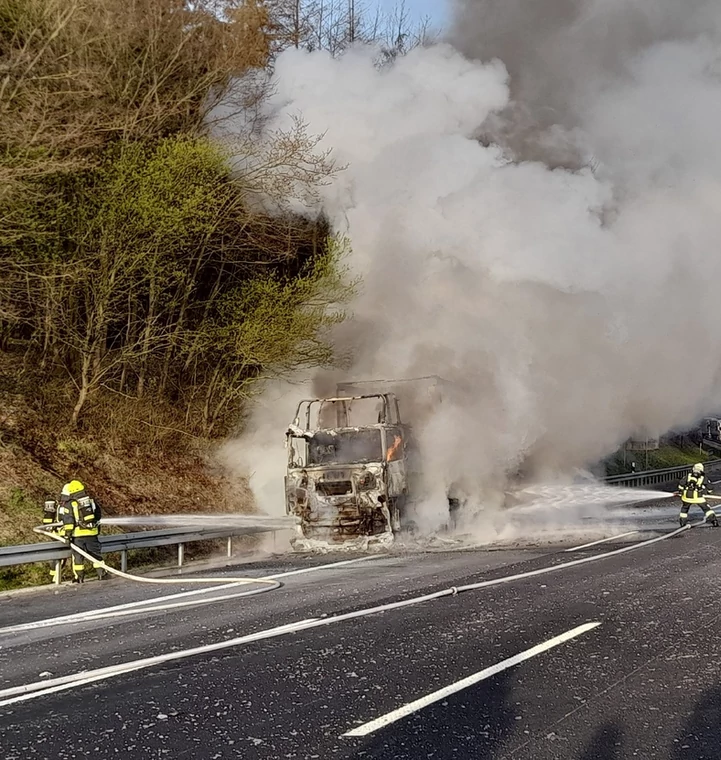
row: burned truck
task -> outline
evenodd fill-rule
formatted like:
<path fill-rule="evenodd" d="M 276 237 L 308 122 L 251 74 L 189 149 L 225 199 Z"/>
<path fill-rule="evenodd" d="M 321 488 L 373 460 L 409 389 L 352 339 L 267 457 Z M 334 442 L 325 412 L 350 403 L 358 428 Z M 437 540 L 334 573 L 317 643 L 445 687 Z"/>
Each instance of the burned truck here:
<path fill-rule="evenodd" d="M 395 381 L 390 389 L 372 381 L 368 383 L 338 384 L 335 397 L 304 399 L 298 405 L 294 420 L 286 432 L 288 463 L 285 485 L 287 514 L 300 518 L 297 537 L 292 541 L 294 548 L 365 548 L 390 544 L 403 529 L 412 531 L 414 526 L 408 512 L 419 470 L 418 451 L 411 427 L 402 420 L 397 390 L 404 383 L 415 383 L 415 406 L 418 406 L 417 381 Z M 440 402 L 439 382 L 425 383 L 425 402 L 431 406 Z"/>

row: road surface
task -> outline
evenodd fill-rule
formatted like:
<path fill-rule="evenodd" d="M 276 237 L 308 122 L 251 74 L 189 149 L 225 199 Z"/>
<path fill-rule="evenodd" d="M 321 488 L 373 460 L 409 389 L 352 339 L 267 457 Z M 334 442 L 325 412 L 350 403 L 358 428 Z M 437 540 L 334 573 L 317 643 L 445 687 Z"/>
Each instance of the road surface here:
<path fill-rule="evenodd" d="M 721 757 L 721 667 L 714 651 L 721 620 L 717 582 L 721 572 L 721 531 L 706 526 L 624 553 L 608 554 L 660 534 L 646 531 L 571 552 L 569 544 L 545 547 L 405 554 L 277 558 L 222 570 L 222 574 L 280 575 L 283 588 L 251 597 L 197 603 L 238 589 L 177 597 L 191 587 L 148 587 L 120 581 L 0 596 L 0 756 L 5 760 L 73 758 L 238 758 L 278 760 L 348 758 L 388 760 L 513 758 L 519 760 L 647 758 L 701 760 Z M 423 601 L 416 597 L 513 575 L 515 580 Z M 675 527 L 676 506 L 665 503 L 645 527 Z M 567 565 L 590 556 L 598 561 Z M 553 567 L 553 572 L 526 574 Z"/>

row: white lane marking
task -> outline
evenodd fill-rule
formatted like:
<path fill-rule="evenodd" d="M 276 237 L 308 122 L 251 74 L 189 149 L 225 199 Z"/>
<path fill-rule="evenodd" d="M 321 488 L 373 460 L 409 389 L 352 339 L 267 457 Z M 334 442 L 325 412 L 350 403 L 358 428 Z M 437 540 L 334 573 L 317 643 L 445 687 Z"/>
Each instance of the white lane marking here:
<path fill-rule="evenodd" d="M 637 534 L 639 531 L 635 530 L 624 533 L 592 542 L 583 545 L 570 548 L 563 550 L 566 552 L 571 552 L 576 551 L 594 546 L 603 543 L 631 535 Z"/>
<path fill-rule="evenodd" d="M 253 634 L 202 646 L 133 661 L 90 671 L 85 671 L 51 680 L 45 680 L 14 687 L 0 691 L 0 697 L 13 697 L 0 702 L 0 707 L 52 693 L 73 688 L 88 683 L 105 679 L 172 661 L 233 647 L 264 639 L 302 631 L 313 628 L 326 626 L 416 604 L 454 594 L 454 590 L 447 589 L 431 594 L 321 619 L 314 618 L 289 624 Z"/>
<path fill-rule="evenodd" d="M 0 629 L 0 635 L 14 633 L 62 624 L 78 623 L 140 612 L 150 612 L 184 606 L 190 606 L 221 601 L 243 596 L 254 595 L 256 591 L 244 591 L 205 600 L 198 600 L 184 604 L 161 606 L 164 601 L 201 595 L 246 585 L 234 582 L 155 598 L 151 598 L 128 603 L 30 622 Z M 389 556 L 384 554 L 357 558 L 284 572 L 261 578 L 273 580 L 363 562 Z M 141 607 L 147 607 L 147 609 L 137 609 Z"/>
<path fill-rule="evenodd" d="M 256 641 L 302 630 L 319 619 L 314 618 L 285 625 L 215 644 L 198 647 L 191 649 L 143 659 L 51 679 L 13 687 L 0 691 L 0 697 L 6 697 L 0 704 L 4 706 L 64 690 L 146 668 L 169 661 Z"/>
<path fill-rule="evenodd" d="M 155 606 L 148 606 L 141 609 L 132 609 L 113 612 L 105 612 L 101 610 L 96 613 L 85 616 L 63 621 L 60 623 L 65 625 L 86 623 L 118 617 L 126 617 L 132 615 L 146 614 L 181 608 L 194 607 L 255 595 L 268 592 L 268 588 L 259 588 L 253 590 L 187 601 Z M 56 620 L 50 619 L 44 626 L 35 626 L 31 623 L 17 626 L 20 630 L 35 629 L 42 627 L 51 627 L 57 624 Z M 1 629 L 0 634 L 11 632 L 17 632 L 19 630 Z"/>
<path fill-rule="evenodd" d="M 701 527 L 705 521 L 698 523 L 688 524 L 669 533 L 628 546 L 600 554 L 566 562 L 535 570 L 463 586 L 453 589 L 455 593 L 459 593 L 484 588 L 559 571 L 568 568 L 602 560 L 610 557 L 619 555 L 652 545 L 659 542 L 676 536 L 694 527 Z"/>
<path fill-rule="evenodd" d="M 318 570 L 331 568 L 378 559 L 385 558 L 390 555 L 385 554 L 380 554 L 345 560 L 318 566 L 298 569 L 270 576 L 263 577 L 272 580 L 276 580 L 283 577 L 288 577 L 313 572 Z"/>
<path fill-rule="evenodd" d="M 99 680 L 170 661 L 218 650 L 233 647 L 243 643 L 333 624 L 370 615 L 414 605 L 472 590 L 483 588 L 558 571 L 570 567 L 597 561 L 612 556 L 618 555 L 651 545 L 679 534 L 704 523 L 694 523 L 675 530 L 670 533 L 616 550 L 536 570 L 458 587 L 453 587 L 429 594 L 326 618 L 320 620 L 314 619 L 243 637 L 192 649 L 174 652 L 143 660 L 133 661 L 97 671 L 85 671 L 62 678 L 64 690 L 84 683 L 88 677 Z M 10 691 L 33 691 L 36 693 L 24 695 L 23 700 L 41 696 L 46 691 L 36 691 L 48 686 L 48 680 L 32 684 L 28 684 L 0 692 L 0 698 Z M 5 706 L 6 702 L 0 701 L 0 707 Z M 107 674 L 94 676 L 102 671 Z"/>
<path fill-rule="evenodd" d="M 148 606 L 139 611 L 134 610 L 114 612 L 103 609 L 80 614 L 89 615 L 80 620 L 73 620 L 69 622 L 85 622 L 140 613 L 149 613 L 214 603 L 262 593 L 268 590 L 263 588 L 257 590 L 238 592 L 231 594 L 217 596 L 207 599 L 202 599 L 155 606 Z M 304 568 L 271 576 L 264 576 L 265 579 L 276 580 L 280 578 L 308 573 L 318 570 L 332 568 L 342 565 L 386 557 L 389 555 L 375 555 L 351 560 L 347 560 L 315 567 Z M 141 603 L 150 605 L 153 600 L 145 600 Z M 1 634 L 8 629 L 0 629 Z M 214 589 L 223 588 L 227 586 L 221 586 Z M 228 584 L 234 586 L 238 584 Z M 51 623 L 55 619 L 50 619 Z"/>
<path fill-rule="evenodd" d="M 454 694 L 558 646 L 599 626 L 601 622 L 595 622 L 582 625 L 555 637 L 448 686 L 418 699 L 365 724 L 359 726 L 343 734 L 342 737 L 362 737 L 372 733 Z"/>

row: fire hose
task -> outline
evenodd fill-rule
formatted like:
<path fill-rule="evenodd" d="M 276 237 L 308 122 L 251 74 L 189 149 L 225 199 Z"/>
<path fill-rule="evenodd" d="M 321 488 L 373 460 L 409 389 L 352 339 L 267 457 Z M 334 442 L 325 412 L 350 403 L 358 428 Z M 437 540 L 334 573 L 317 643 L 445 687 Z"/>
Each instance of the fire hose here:
<path fill-rule="evenodd" d="M 249 596 L 280 588 L 283 584 L 274 579 L 242 577 L 195 577 L 173 578 L 149 578 L 128 573 L 109 566 L 103 560 L 99 560 L 73 543 L 70 538 L 64 537 L 49 529 L 59 527 L 62 523 L 53 523 L 33 528 L 34 533 L 45 536 L 70 547 L 72 551 L 90 561 L 97 567 L 101 568 L 114 575 L 136 582 L 156 584 L 191 584 L 195 583 L 204 584 L 214 583 L 219 584 L 235 583 L 239 585 L 260 584 L 265 587 L 246 592 L 238 596 Z"/>
<path fill-rule="evenodd" d="M 188 584 L 231 583 L 241 585 L 259 584 L 265 587 L 247 592 L 241 595 L 252 595 L 280 588 L 283 584 L 274 579 L 265 578 L 235 577 L 195 577 L 173 578 L 148 578 L 128 573 L 112 567 L 80 548 L 69 539 L 58 534 L 50 529 L 60 527 L 63 523 L 53 523 L 33 528 L 34 532 L 70 547 L 72 551 L 90 561 L 97 567 L 101 568 L 114 575 L 136 582 L 156 584 Z M 721 500 L 721 496 L 706 495 L 707 499 Z M 671 537 L 683 531 L 689 525 L 666 536 Z M 678 496 L 675 492 L 666 492 L 665 497 Z M 708 519 L 704 518 L 700 525 L 706 523 Z"/>

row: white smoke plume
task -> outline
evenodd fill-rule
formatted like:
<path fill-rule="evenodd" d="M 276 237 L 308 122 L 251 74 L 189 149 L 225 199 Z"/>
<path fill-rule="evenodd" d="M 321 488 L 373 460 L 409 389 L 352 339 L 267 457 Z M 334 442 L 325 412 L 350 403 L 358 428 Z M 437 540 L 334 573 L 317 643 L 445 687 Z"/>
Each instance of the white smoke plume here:
<path fill-rule="evenodd" d="M 689 423 L 721 401 L 721 332 L 717 327 L 721 276 L 721 153 L 717 131 L 721 122 L 721 4 L 699 0 L 597 1 L 456 0 L 454 28 L 449 42 L 416 50 L 382 70 L 374 66 L 374 50 L 354 49 L 335 60 L 322 52 L 286 51 L 278 59 L 267 113 L 269 129 L 285 128 L 299 115 L 347 169 L 323 193 L 323 211 L 353 242 L 352 269 L 364 279 L 351 322 L 337 331 L 336 340 L 356 357 L 349 379 L 398 378 L 439 375 L 457 384 L 456 400 L 426 422 L 420 435 L 425 454 L 430 527 L 450 483 L 460 484 L 475 505 L 494 504 L 514 471 L 542 478 L 596 462 L 633 433 L 658 434 Z M 260 411 L 238 448 L 254 456 L 266 446 L 281 451 L 285 423 Z M 261 510 L 277 513 L 282 509 L 283 456 L 268 475 L 278 486 L 272 500 L 259 498 Z"/>

